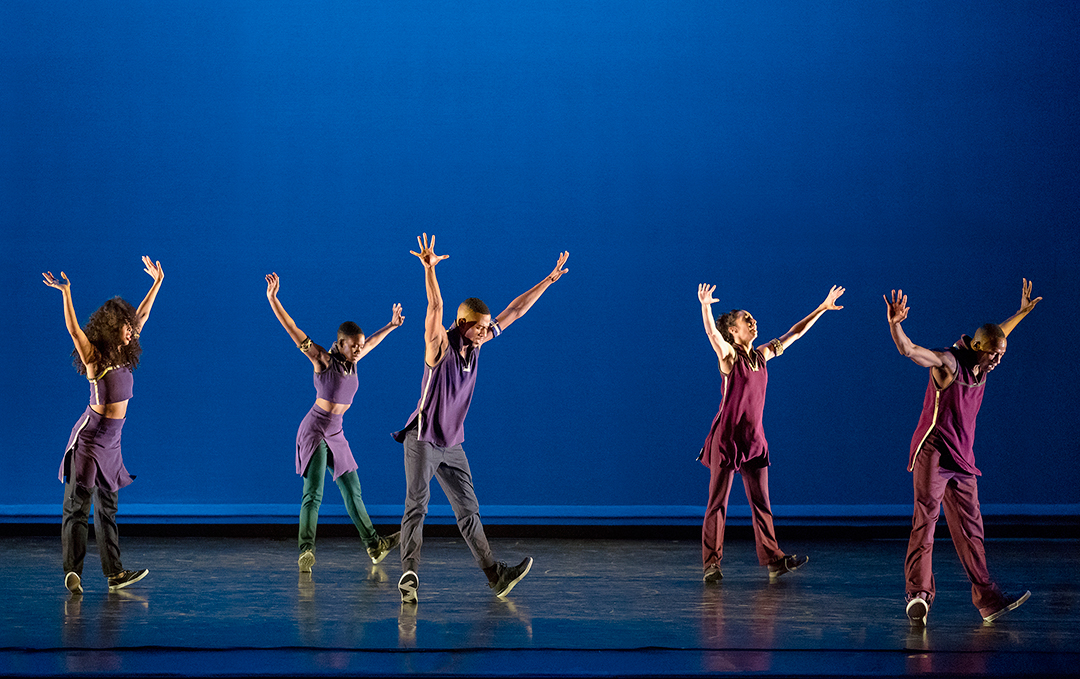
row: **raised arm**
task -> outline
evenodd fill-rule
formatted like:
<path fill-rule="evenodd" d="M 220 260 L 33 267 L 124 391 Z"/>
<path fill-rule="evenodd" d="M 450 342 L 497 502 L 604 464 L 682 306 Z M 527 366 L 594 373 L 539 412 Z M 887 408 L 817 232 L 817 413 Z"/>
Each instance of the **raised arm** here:
<path fill-rule="evenodd" d="M 718 301 L 713 296 L 716 285 L 699 284 L 698 297 L 701 304 L 702 319 L 707 336 L 725 374 L 730 371 L 731 365 L 735 355 L 734 348 L 725 340 L 717 327 L 712 312 L 712 304 Z"/>
<path fill-rule="evenodd" d="M 1007 337 L 1015 327 L 1036 305 L 1043 297 L 1031 299 L 1032 282 L 1023 278 L 1022 295 L 1022 300 L 1020 310 L 1008 319 L 1000 324 L 1001 329 Z"/>
<path fill-rule="evenodd" d="M 266 295 L 276 317 L 299 349 L 311 360 L 317 371 L 324 369 L 328 362 L 325 351 L 321 346 L 314 344 L 306 334 L 299 329 L 291 317 L 285 310 L 277 297 L 280 286 L 279 276 L 275 273 L 265 275 L 267 283 Z"/>
<path fill-rule="evenodd" d="M 399 304 L 394 304 L 392 308 L 392 319 L 387 325 L 366 338 L 363 348 L 358 359 L 364 357 L 382 341 L 388 333 L 402 325 L 404 318 L 402 314 L 402 306 Z"/>
<path fill-rule="evenodd" d="M 883 296 L 887 304 L 887 316 L 893 340 L 899 352 L 910 359 L 918 365 L 934 369 L 942 372 L 939 377 L 948 379 L 938 379 L 939 384 L 943 384 L 951 380 L 957 369 L 955 358 L 951 353 L 934 351 L 917 345 L 909 339 L 900 324 L 908 317 L 907 296 L 903 294 L 902 290 L 892 290 L 892 299 Z"/>
<path fill-rule="evenodd" d="M 66 275 L 62 270 L 61 274 L 62 282 L 56 279 L 51 272 L 43 273 L 44 283 L 48 286 L 60 290 L 62 293 L 65 323 L 68 331 L 73 340 L 75 349 L 83 365 L 87 367 L 88 374 L 93 374 L 92 364 L 96 361 L 94 357 L 95 352 L 94 348 L 79 325 L 73 304 L 69 281 Z"/>
<path fill-rule="evenodd" d="M 150 289 L 139 306 L 136 313 L 136 322 L 138 327 L 134 329 L 136 333 L 141 332 L 150 313 L 164 277 L 163 270 L 159 261 L 155 262 L 145 255 L 141 258 L 144 265 L 144 271 L 154 279 L 154 281 Z"/>
<path fill-rule="evenodd" d="M 424 266 L 425 274 L 425 285 L 428 304 L 425 319 L 425 363 L 430 366 L 434 366 L 442 357 L 448 343 L 446 332 L 442 322 L 443 312 L 443 302 L 435 271 L 435 266 L 450 255 L 436 255 L 433 250 L 435 238 L 432 234 L 429 246 L 426 232 L 422 238 L 417 236 L 420 252 L 410 251 L 410 253 L 418 257 Z"/>
<path fill-rule="evenodd" d="M 762 352 L 767 360 L 779 355 L 793 343 L 804 335 L 827 310 L 840 310 L 844 306 L 837 305 L 836 300 L 846 292 L 844 287 L 833 285 L 824 301 L 810 314 L 791 327 L 788 332 L 777 339 L 761 347 Z"/>
<path fill-rule="evenodd" d="M 511 324 L 523 316 L 544 293 L 552 283 L 556 282 L 563 275 L 569 272 L 563 267 L 569 256 L 569 252 L 562 252 L 553 271 L 533 287 L 513 300 L 504 311 L 495 318 L 501 328 L 505 329 Z"/>

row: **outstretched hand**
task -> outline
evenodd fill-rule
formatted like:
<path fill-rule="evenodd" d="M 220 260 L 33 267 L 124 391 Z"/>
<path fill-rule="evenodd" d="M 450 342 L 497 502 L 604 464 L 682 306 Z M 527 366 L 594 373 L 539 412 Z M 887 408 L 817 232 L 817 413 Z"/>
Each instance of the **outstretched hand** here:
<path fill-rule="evenodd" d="M 1028 281 L 1027 278 L 1023 279 L 1022 300 L 1020 309 L 1020 313 L 1026 313 L 1031 311 L 1042 298 L 1041 296 L 1033 300 L 1031 299 L 1032 281 Z"/>
<path fill-rule="evenodd" d="M 712 296 L 716 288 L 716 285 L 699 284 L 698 291 L 698 296 L 699 300 L 703 305 L 716 303 L 719 301 Z"/>
<path fill-rule="evenodd" d="M 278 275 L 275 273 L 270 273 L 265 276 L 267 283 L 267 289 L 266 293 L 268 298 L 272 299 L 276 298 L 278 292 L 280 287 L 280 283 Z"/>
<path fill-rule="evenodd" d="M 563 274 L 568 273 L 568 269 L 563 268 L 563 267 L 569 256 L 569 251 L 561 252 L 557 263 L 551 274 L 547 278 L 552 282 L 557 281 Z"/>
<path fill-rule="evenodd" d="M 43 276 L 43 283 L 50 287 L 61 290 L 70 289 L 70 282 L 64 272 L 61 272 L 62 282 L 55 278 L 51 272 L 46 272 L 42 274 Z"/>
<path fill-rule="evenodd" d="M 835 303 L 838 298 L 843 295 L 846 290 L 844 287 L 835 285 L 830 287 L 830 290 L 822 305 L 825 310 L 839 310 L 844 307 Z"/>
<path fill-rule="evenodd" d="M 892 325 L 898 324 L 906 320 L 909 310 L 907 303 L 907 296 L 903 294 L 902 290 L 894 290 L 891 292 L 892 298 L 882 295 L 888 305 L 887 310 L 888 322 Z"/>
<path fill-rule="evenodd" d="M 160 261 L 153 261 L 146 255 L 142 256 L 142 261 L 144 265 L 144 271 L 153 278 L 154 278 L 155 282 L 161 282 L 164 277 L 164 273 Z"/>
<path fill-rule="evenodd" d="M 420 246 L 421 252 L 410 251 L 410 253 L 418 257 L 426 268 L 432 268 L 440 261 L 449 257 L 449 255 L 435 255 L 434 250 L 435 235 L 431 236 L 430 246 L 428 243 L 428 236 L 424 232 L 422 240 L 420 236 L 417 237 L 419 248 Z"/>
<path fill-rule="evenodd" d="M 402 308 L 401 304 L 397 303 L 393 305 L 392 314 L 392 319 L 390 323 L 391 326 L 396 327 L 401 326 L 404 320 L 404 317 L 402 313 Z"/>

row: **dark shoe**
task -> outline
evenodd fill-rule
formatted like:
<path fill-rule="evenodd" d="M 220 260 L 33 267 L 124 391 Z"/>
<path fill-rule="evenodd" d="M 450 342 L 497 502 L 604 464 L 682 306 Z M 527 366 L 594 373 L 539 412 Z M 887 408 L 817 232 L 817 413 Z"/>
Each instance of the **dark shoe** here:
<path fill-rule="evenodd" d="M 793 554 L 790 554 L 768 564 L 769 578 L 773 580 L 786 573 L 794 571 L 806 564 L 810 558 L 807 556 L 800 557 Z"/>
<path fill-rule="evenodd" d="M 402 603 L 416 603 L 418 599 L 417 594 L 418 584 L 418 576 L 416 572 L 410 570 L 404 572 L 399 580 L 398 586 Z"/>
<path fill-rule="evenodd" d="M 532 557 L 526 557 L 521 563 L 516 566 L 511 567 L 502 562 L 495 563 L 496 575 L 496 580 L 489 583 L 489 587 L 493 589 L 496 596 L 500 598 L 505 597 L 514 587 L 529 571 L 534 563 Z"/>
<path fill-rule="evenodd" d="M 719 582 L 723 577 L 722 572 L 718 565 L 712 564 L 704 570 L 703 581 L 707 583 L 712 583 Z"/>
<path fill-rule="evenodd" d="M 912 626 L 925 627 L 927 623 L 928 614 L 930 607 L 928 599 L 924 597 L 924 593 L 921 592 L 916 594 L 907 602 L 906 609 L 906 614 Z"/>
<path fill-rule="evenodd" d="M 149 573 L 148 569 L 142 569 L 140 570 L 125 570 L 108 577 L 109 591 L 115 591 L 124 588 L 141 580 Z"/>
<path fill-rule="evenodd" d="M 379 538 L 377 542 L 371 546 L 367 547 L 367 553 L 373 564 L 379 564 L 400 542 L 400 531 L 386 537 Z"/>
<path fill-rule="evenodd" d="M 298 560 L 299 573 L 310 573 L 315 562 L 315 554 L 310 550 L 302 552 Z"/>
<path fill-rule="evenodd" d="M 985 623 L 990 623 L 997 619 L 1006 613 L 1017 608 L 1025 602 L 1030 596 L 1030 591 L 1026 591 L 1018 597 L 1012 597 L 1003 593 L 1003 603 L 999 608 L 990 610 L 982 615 Z"/>
<path fill-rule="evenodd" d="M 76 572 L 68 572 L 65 577 L 64 584 L 71 594 L 82 594 L 83 590 L 80 577 Z"/>

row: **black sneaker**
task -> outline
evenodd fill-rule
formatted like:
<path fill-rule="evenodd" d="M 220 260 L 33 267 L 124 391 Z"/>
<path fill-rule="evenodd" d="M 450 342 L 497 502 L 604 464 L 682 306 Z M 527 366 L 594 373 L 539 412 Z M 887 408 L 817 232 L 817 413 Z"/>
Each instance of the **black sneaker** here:
<path fill-rule="evenodd" d="M 68 572 L 65 577 L 64 584 L 71 594 L 82 594 L 83 590 L 80 577 L 76 572 Z"/>
<path fill-rule="evenodd" d="M 108 577 L 109 591 L 115 591 L 124 588 L 141 580 L 149 573 L 148 569 L 142 569 L 140 570 L 125 570 Z"/>
<path fill-rule="evenodd" d="M 983 615 L 984 622 L 988 623 L 992 622 L 1006 613 L 1017 608 L 1025 602 L 1030 596 L 1030 591 L 1026 591 L 1018 597 L 1012 597 L 1003 593 L 1003 603 L 999 608 L 991 610 Z"/>
<path fill-rule="evenodd" d="M 912 626 L 921 627 L 925 627 L 927 623 L 928 614 L 930 607 L 928 600 L 924 598 L 923 593 L 918 593 L 911 598 L 907 603 L 906 608 L 906 614 Z"/>
<path fill-rule="evenodd" d="M 497 578 L 494 582 L 489 582 L 489 587 L 493 589 L 496 596 L 500 598 L 504 597 L 514 588 L 517 583 L 526 576 L 533 564 L 533 559 L 527 556 L 521 563 L 513 567 L 508 566 L 502 562 L 495 563 Z"/>
<path fill-rule="evenodd" d="M 703 581 L 707 583 L 712 583 L 719 582 L 723 577 L 722 572 L 718 565 L 713 564 L 704 570 Z"/>
<path fill-rule="evenodd" d="M 400 542 L 400 531 L 389 536 L 380 538 L 374 545 L 367 547 L 367 553 L 373 564 L 379 564 Z"/>
<path fill-rule="evenodd" d="M 774 580 L 786 573 L 794 571 L 806 564 L 810 558 L 807 555 L 801 557 L 791 554 L 769 563 L 768 568 L 770 580 Z"/>
<path fill-rule="evenodd" d="M 399 580 L 398 586 L 402 603 L 416 603 L 418 599 L 417 592 L 419 582 L 417 573 L 411 570 L 404 572 Z"/>

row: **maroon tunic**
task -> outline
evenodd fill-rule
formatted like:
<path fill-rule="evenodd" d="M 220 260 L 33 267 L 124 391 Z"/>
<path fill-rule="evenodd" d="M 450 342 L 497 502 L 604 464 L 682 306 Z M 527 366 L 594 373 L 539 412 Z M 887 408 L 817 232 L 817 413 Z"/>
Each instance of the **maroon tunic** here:
<path fill-rule="evenodd" d="M 764 435 L 762 419 L 768 377 L 764 355 L 760 349 L 753 349 L 753 359 L 740 347 L 735 347 L 736 359 L 729 374 L 724 377 L 724 392 L 718 413 L 715 417 L 703 448 L 701 462 L 711 468 L 739 469 L 744 466 L 764 467 L 769 465 L 768 445 Z"/>
<path fill-rule="evenodd" d="M 977 416 L 983 399 L 986 375 L 976 376 L 972 369 L 977 361 L 977 353 L 968 348 L 972 339 L 965 335 L 948 350 L 957 360 L 957 372 L 953 381 L 944 389 L 938 388 L 931 373 L 919 422 L 911 441 L 908 470 L 913 470 L 917 456 L 929 447 L 941 454 L 941 467 L 980 476 L 982 472 L 976 468 L 973 449 Z"/>

